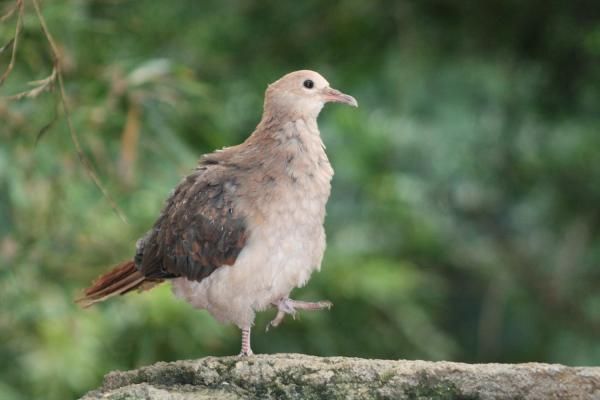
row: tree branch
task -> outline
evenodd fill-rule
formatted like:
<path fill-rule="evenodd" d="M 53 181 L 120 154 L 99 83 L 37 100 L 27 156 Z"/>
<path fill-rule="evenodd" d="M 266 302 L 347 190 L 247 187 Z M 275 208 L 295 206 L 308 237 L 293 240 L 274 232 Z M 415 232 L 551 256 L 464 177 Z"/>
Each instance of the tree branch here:
<path fill-rule="evenodd" d="M 61 102 L 70 135 L 80 161 L 89 177 L 99 189 L 114 211 L 124 223 L 128 223 L 127 219 L 122 211 L 110 195 L 101 182 L 88 159 L 83 151 L 76 131 L 72 122 L 68 105 L 66 99 L 66 92 L 64 87 L 64 83 L 60 66 L 60 60 L 58 48 L 48 29 L 44 18 L 42 14 L 37 0 L 32 0 L 35 10 L 43 32 L 50 46 L 54 60 L 54 69 L 58 85 Z"/>

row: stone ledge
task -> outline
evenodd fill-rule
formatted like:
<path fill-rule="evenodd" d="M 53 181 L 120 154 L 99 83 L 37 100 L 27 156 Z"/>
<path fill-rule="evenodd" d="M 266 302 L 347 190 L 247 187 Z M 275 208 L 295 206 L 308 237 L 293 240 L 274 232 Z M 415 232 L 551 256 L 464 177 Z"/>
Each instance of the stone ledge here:
<path fill-rule="evenodd" d="M 247 357 L 211 357 L 195 360 L 161 363 L 126 372 L 112 372 L 106 375 L 102 387 L 85 395 L 82 400 L 111 400 L 158 399 L 162 400 L 217 399 L 456 399 L 577 399 L 586 400 L 600 399 L 600 367 L 570 367 L 554 364 L 529 363 L 523 364 L 469 364 L 445 362 L 371 360 L 367 359 L 336 357 L 325 358 L 295 354 L 278 354 Z"/>

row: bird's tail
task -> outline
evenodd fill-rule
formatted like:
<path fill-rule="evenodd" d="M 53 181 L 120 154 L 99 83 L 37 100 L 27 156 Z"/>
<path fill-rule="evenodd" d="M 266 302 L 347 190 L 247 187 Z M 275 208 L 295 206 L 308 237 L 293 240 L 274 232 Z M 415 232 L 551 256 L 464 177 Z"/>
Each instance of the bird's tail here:
<path fill-rule="evenodd" d="M 162 280 L 148 280 L 142 273 L 137 270 L 134 261 L 126 261 L 114 267 L 113 269 L 97 278 L 90 287 L 84 290 L 84 295 L 75 301 L 84 308 L 86 308 L 98 302 L 101 302 L 111 297 L 124 294 L 128 292 L 136 289 L 140 291 L 147 290 L 162 282 Z"/>

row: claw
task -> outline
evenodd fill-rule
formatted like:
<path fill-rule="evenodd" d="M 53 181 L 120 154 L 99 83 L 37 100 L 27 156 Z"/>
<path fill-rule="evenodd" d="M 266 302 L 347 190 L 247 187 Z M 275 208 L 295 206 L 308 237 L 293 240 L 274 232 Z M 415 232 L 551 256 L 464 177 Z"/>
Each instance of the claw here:
<path fill-rule="evenodd" d="M 266 328 L 266 332 L 268 332 L 271 326 L 275 328 L 276 327 L 281 323 L 286 313 L 284 312 L 286 311 L 279 310 L 275 318 L 267 324 Z"/>
<path fill-rule="evenodd" d="M 320 309 L 324 309 L 325 307 L 328 311 L 329 310 L 333 307 L 333 303 L 329 301 L 320 301 L 316 304 L 318 304 Z"/>

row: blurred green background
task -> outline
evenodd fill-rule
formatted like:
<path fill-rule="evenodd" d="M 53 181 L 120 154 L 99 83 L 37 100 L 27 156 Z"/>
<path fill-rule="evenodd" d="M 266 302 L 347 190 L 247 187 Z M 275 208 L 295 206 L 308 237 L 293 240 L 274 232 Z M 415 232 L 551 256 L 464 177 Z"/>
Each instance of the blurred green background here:
<path fill-rule="evenodd" d="M 129 221 L 126 225 L 116 215 L 80 165 L 62 113 L 36 144 L 36 136 L 54 117 L 58 97 L 52 92 L 16 102 L 5 99 L 51 73 L 52 58 L 30 0 L 25 1 L 24 23 L 14 71 L 0 89 L 0 399 L 70 399 L 98 386 L 104 373 L 162 361 L 239 353 L 239 330 L 219 325 L 209 316 L 172 297 L 168 285 L 147 293 L 119 298 L 83 311 L 72 302 L 82 288 L 109 266 L 132 256 L 136 239 L 151 226 L 171 188 L 192 169 L 200 154 L 244 140 L 259 121 L 265 86 L 289 71 L 306 68 L 318 70 L 336 87 L 358 98 L 360 109 L 327 105 L 319 121 L 335 174 L 327 219 L 328 247 L 322 271 L 293 295 L 302 299 L 330 299 L 336 306 L 329 312 L 306 313 L 265 334 L 264 329 L 274 310 L 258 316 L 252 344 L 257 353 L 300 352 L 309 354 L 479 362 L 553 362 L 574 365 L 600 364 L 600 5 L 595 1 L 299 1 L 43 1 L 41 9 L 60 48 L 71 114 L 86 154 Z M 14 35 L 15 16 L 0 23 L 0 47 Z M 1 72 L 10 61 L 10 49 L 0 53 Z M 0 1 L 0 12 L 5 13 L 14 2 Z"/>

